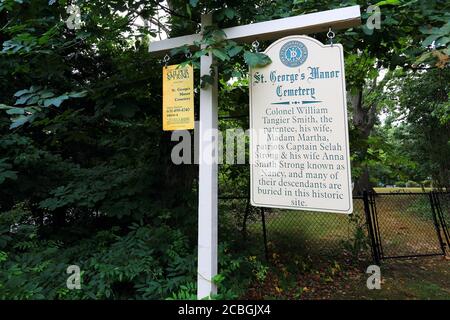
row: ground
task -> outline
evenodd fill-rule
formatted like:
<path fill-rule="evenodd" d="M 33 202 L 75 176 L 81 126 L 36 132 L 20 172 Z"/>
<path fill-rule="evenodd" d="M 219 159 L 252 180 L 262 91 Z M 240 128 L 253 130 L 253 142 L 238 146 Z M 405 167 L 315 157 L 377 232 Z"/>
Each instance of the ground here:
<path fill-rule="evenodd" d="M 441 299 L 450 300 L 450 261 L 442 257 L 421 257 L 421 258 L 401 260 L 394 260 L 383 263 L 381 271 L 383 276 L 381 290 L 369 290 L 364 286 L 367 276 L 363 275 L 356 284 L 348 292 L 344 292 L 342 298 L 358 299 Z"/>
<path fill-rule="evenodd" d="M 316 269 L 300 270 L 296 272 L 279 263 L 271 267 L 264 283 L 256 283 L 248 292 L 245 298 L 252 299 L 346 299 L 431 299 L 450 300 L 450 261 L 442 257 L 424 257 L 412 259 L 394 260 L 382 263 L 381 272 L 382 277 L 380 290 L 369 290 L 365 284 L 369 275 L 365 273 L 366 267 L 361 264 L 359 266 L 345 265 L 334 262 L 328 266 Z"/>

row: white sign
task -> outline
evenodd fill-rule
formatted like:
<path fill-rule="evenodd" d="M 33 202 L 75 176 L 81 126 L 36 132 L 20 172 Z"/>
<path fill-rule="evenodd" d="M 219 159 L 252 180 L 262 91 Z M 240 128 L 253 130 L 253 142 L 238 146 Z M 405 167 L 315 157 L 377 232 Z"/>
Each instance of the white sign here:
<path fill-rule="evenodd" d="M 253 68 L 250 72 L 250 113 L 251 151 L 250 155 L 251 167 L 251 204 L 257 206 L 314 211 L 335 212 L 348 214 L 352 212 L 352 195 L 347 116 L 345 79 L 343 49 L 340 44 L 326 45 L 308 36 L 289 36 L 275 42 L 264 51 L 271 59 L 273 63 L 261 68 Z"/>

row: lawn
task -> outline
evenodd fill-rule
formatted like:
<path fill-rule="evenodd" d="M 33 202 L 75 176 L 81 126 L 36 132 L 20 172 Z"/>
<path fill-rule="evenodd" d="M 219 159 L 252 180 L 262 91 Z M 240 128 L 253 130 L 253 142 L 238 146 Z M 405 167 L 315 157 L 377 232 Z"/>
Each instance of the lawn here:
<path fill-rule="evenodd" d="M 433 191 L 433 188 L 429 188 L 413 187 L 408 187 L 410 188 L 404 187 L 388 187 L 390 188 L 382 187 L 377 187 L 379 188 L 374 188 L 375 192 L 380 193 L 420 193 Z"/>

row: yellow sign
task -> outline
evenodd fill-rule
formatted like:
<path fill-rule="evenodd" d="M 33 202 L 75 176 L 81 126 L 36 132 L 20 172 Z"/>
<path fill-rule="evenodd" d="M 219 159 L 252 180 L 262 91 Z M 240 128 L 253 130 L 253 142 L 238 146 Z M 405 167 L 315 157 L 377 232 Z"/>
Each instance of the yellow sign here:
<path fill-rule="evenodd" d="M 166 131 L 181 130 L 194 129 L 194 102 L 193 79 L 193 69 L 191 64 L 181 68 L 178 64 L 169 66 L 163 67 L 163 130 Z"/>

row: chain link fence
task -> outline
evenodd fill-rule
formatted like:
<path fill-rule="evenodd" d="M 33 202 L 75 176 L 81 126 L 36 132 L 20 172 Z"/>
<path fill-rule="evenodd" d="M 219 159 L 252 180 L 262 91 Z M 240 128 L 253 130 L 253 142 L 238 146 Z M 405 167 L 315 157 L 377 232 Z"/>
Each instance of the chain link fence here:
<path fill-rule="evenodd" d="M 442 238 L 446 241 L 447 249 L 450 249 L 450 193 L 440 192 L 442 193 L 434 193 L 436 205 L 437 215 L 438 221 L 441 226 Z"/>
<path fill-rule="evenodd" d="M 350 215 L 292 210 L 282 210 L 266 208 L 255 208 L 248 204 L 248 200 L 243 198 L 231 199 L 223 196 L 220 200 L 220 219 L 226 220 L 228 225 L 232 224 L 242 240 L 241 245 L 248 249 L 254 248 L 253 252 L 261 255 L 267 248 L 269 259 L 273 254 L 330 258 L 336 258 L 343 255 L 369 255 L 370 251 L 365 222 L 363 198 L 354 198 L 354 213 Z M 266 240 L 264 239 L 263 218 L 264 216 Z"/>
<path fill-rule="evenodd" d="M 434 255 L 442 254 L 442 242 L 440 241 L 436 223 L 436 213 L 429 193 L 379 193 L 374 195 L 376 215 L 378 223 L 378 232 L 380 243 L 381 256 L 386 259 L 391 258 Z"/>
<path fill-rule="evenodd" d="M 224 197 L 220 202 L 220 218 L 228 221 L 227 225 L 232 227 L 239 238 L 241 248 L 252 250 L 256 254 L 265 252 L 269 259 L 274 254 L 288 256 L 305 256 L 317 259 L 336 259 L 347 257 L 370 260 L 371 246 L 377 246 L 381 254 L 381 258 L 389 258 L 436 255 L 445 253 L 445 241 L 448 236 L 450 194 L 436 194 L 439 198 L 443 222 L 439 220 L 440 216 L 434 206 L 430 193 L 379 193 L 372 196 L 373 202 L 365 208 L 363 197 L 354 197 L 354 213 L 349 215 L 291 210 L 286 210 L 252 207 L 245 196 L 236 199 Z M 373 215 L 375 240 L 372 244 L 367 223 L 368 212 Z"/>

